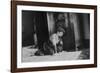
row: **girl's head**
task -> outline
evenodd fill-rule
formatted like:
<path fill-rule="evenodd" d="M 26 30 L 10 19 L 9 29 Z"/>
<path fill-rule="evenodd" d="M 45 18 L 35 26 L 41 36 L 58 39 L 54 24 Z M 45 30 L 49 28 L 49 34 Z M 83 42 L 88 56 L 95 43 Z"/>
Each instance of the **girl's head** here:
<path fill-rule="evenodd" d="M 57 35 L 61 37 L 64 35 L 65 31 L 63 28 L 59 27 L 57 30 Z"/>

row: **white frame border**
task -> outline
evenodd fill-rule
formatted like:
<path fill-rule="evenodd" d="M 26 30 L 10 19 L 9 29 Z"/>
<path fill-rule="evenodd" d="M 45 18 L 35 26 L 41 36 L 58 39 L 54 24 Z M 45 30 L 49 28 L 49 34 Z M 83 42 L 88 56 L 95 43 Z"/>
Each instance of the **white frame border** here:
<path fill-rule="evenodd" d="M 90 64 L 94 64 L 94 10 L 92 9 L 86 9 L 72 8 L 65 8 L 51 7 L 37 6 L 29 6 L 17 5 L 17 68 L 26 68 L 35 67 L 39 67 L 54 66 L 69 65 L 79 65 Z M 22 14 L 22 10 L 31 10 L 35 11 L 33 10 L 38 11 L 50 11 L 54 12 L 52 11 L 57 12 L 69 12 L 84 13 L 90 13 L 90 59 L 88 60 L 78 60 L 76 61 L 77 60 L 73 61 L 62 61 L 48 62 L 37 62 L 23 63 L 21 61 L 21 54 L 22 42 L 21 44 L 22 40 L 22 34 L 21 36 L 22 32 L 22 16 L 21 18 Z"/>

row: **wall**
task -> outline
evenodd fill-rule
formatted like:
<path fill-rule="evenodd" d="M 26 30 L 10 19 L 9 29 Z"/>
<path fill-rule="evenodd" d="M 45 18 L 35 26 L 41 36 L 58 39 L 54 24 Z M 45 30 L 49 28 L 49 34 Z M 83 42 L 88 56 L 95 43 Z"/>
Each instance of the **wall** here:
<path fill-rule="evenodd" d="M 10 73 L 10 52 L 11 54 L 10 49 L 11 49 L 10 46 L 11 45 L 10 42 L 10 29 L 11 31 L 10 24 L 10 0 L 0 0 L 0 73 Z M 54 72 L 59 73 L 99 73 L 100 71 L 100 57 L 98 57 L 98 68 L 94 68 L 80 69 L 73 69 L 73 70 L 71 69 L 67 70 L 63 70 L 49 71 L 35 72 L 33 73 L 56 73 Z M 43 1 L 47 2 L 45 1 L 54 2 L 58 2 L 69 3 L 84 4 L 93 5 L 97 5 L 97 3 L 99 7 L 98 8 L 98 13 L 100 13 L 100 4 L 99 6 L 100 0 L 96 1 L 98 0 L 38 0 L 39 1 Z M 100 56 L 100 52 L 99 54 L 100 50 L 100 45 L 98 44 L 98 56 Z M 98 32 L 98 42 L 99 44 L 100 42 L 99 40 L 100 40 L 99 36 L 100 38 L 100 32 Z M 98 31 L 100 31 L 100 25 L 98 25 Z M 98 14 L 98 18 L 99 20 L 100 18 L 100 14 Z M 100 24 L 100 21 L 98 20 L 98 24 Z M 33 0 L 36 1 L 37 1 L 37 0 Z M 34 72 L 29 72 L 32 73 Z M 27 73 L 29 73 L 28 71 Z"/>

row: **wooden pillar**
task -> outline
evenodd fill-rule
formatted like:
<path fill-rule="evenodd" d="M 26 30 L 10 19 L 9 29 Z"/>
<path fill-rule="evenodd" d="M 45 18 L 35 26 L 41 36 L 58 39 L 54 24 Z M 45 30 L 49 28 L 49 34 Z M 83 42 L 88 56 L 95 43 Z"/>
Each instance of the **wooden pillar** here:
<path fill-rule="evenodd" d="M 75 38 L 76 47 L 80 45 L 80 38 L 79 25 L 80 25 L 82 24 L 79 24 L 78 19 L 78 17 L 76 13 L 69 13 L 70 18 L 71 26 L 73 26 Z M 77 51 L 77 48 L 76 49 Z"/>
<path fill-rule="evenodd" d="M 54 19 L 53 14 L 52 12 L 48 12 L 47 15 L 47 19 L 48 25 L 49 35 L 53 34 L 55 31 L 55 23 Z"/>

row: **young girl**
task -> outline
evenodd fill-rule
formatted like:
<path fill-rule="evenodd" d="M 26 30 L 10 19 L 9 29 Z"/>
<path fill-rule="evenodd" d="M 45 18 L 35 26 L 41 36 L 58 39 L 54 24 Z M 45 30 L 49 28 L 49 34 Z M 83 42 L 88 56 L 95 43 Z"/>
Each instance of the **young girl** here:
<path fill-rule="evenodd" d="M 43 44 L 43 49 L 38 50 L 35 54 L 36 55 L 40 56 L 39 55 L 41 56 L 44 55 L 52 55 L 56 53 L 62 52 L 63 48 L 63 43 L 62 38 L 65 32 L 66 31 L 62 28 L 60 26 L 57 30 L 57 32 L 51 35 L 48 41 Z"/>

